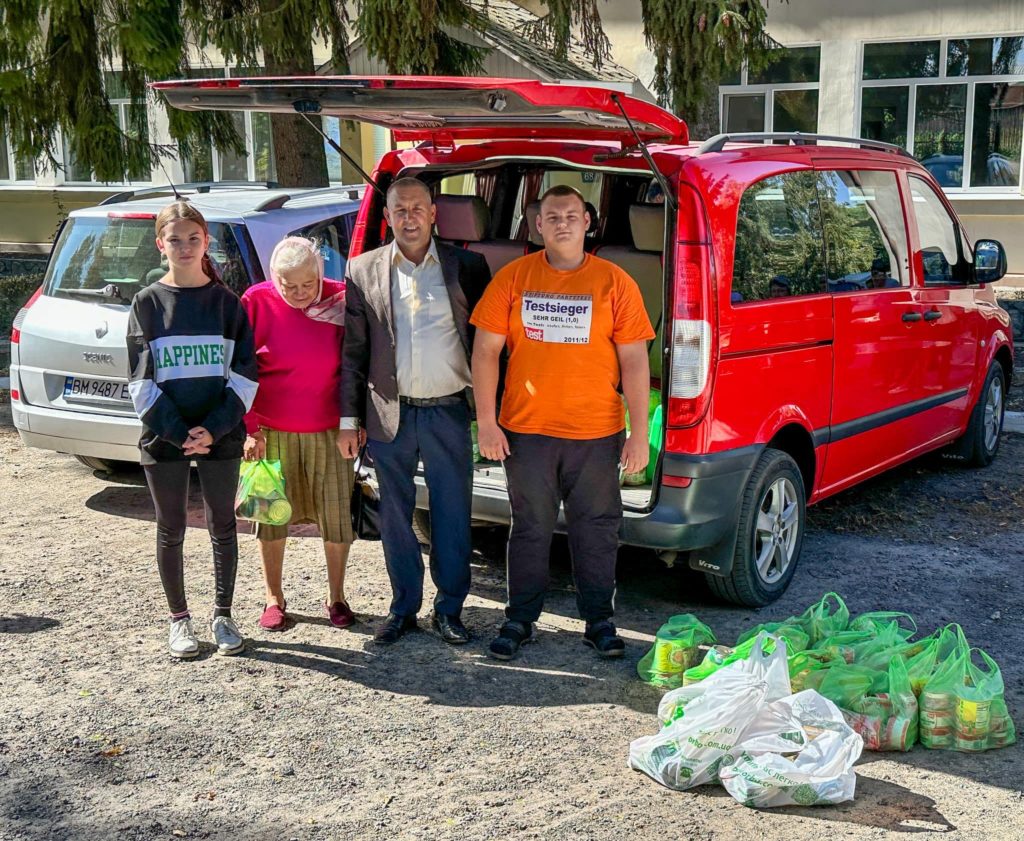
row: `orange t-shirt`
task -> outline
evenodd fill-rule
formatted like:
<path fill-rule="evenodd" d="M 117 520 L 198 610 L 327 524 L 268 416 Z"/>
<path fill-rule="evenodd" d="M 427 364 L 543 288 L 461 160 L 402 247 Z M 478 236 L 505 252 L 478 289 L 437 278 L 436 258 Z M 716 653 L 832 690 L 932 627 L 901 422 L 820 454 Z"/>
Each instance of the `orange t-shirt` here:
<path fill-rule="evenodd" d="M 625 427 L 623 402 L 619 394 L 620 369 L 615 345 L 650 340 L 655 336 L 637 284 L 625 271 L 608 261 L 588 253 L 577 270 L 563 271 L 552 268 L 541 250 L 503 266 L 488 285 L 470 320 L 476 327 L 506 337 L 509 359 L 499 422 L 505 428 L 515 432 L 573 439 L 593 439 L 616 434 Z"/>

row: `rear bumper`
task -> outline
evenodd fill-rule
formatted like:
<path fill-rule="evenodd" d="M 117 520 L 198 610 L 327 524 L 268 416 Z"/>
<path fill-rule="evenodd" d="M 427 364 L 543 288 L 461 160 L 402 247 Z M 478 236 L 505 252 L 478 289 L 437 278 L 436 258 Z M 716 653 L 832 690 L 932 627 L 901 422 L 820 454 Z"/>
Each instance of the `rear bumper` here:
<path fill-rule="evenodd" d="M 39 407 L 12 400 L 11 404 L 14 424 L 25 446 L 66 453 L 121 461 L 140 462 L 138 443 L 141 432 L 141 423 L 135 418 L 114 416 Z"/>
<path fill-rule="evenodd" d="M 735 543 L 735 534 L 742 494 L 752 470 L 763 450 L 763 444 L 702 456 L 666 453 L 662 461 L 662 475 L 691 478 L 691 483 L 685 488 L 662 485 L 658 490 L 654 507 L 647 511 L 625 511 L 620 532 L 621 543 L 663 550 L 697 552 L 691 565 L 706 571 L 723 573 L 727 571 L 725 557 L 731 556 Z M 504 489 L 476 484 L 474 488 L 472 516 L 477 520 L 508 524 L 511 519 L 508 497 Z M 425 483 L 421 474 L 417 479 L 417 506 L 426 509 L 428 505 Z M 565 531 L 564 512 L 559 511 L 558 531 Z"/>

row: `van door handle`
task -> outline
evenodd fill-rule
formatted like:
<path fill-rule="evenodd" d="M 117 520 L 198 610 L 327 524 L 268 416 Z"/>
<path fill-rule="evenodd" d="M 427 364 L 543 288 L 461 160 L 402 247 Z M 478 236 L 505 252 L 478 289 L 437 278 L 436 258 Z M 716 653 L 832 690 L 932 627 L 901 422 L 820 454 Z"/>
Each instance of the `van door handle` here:
<path fill-rule="evenodd" d="M 942 313 L 937 310 L 931 310 L 925 312 L 923 316 L 925 321 L 931 322 L 939 319 L 942 317 Z"/>
<path fill-rule="evenodd" d="M 902 315 L 902 321 L 907 322 L 917 322 L 922 320 L 922 314 L 919 312 L 907 312 Z"/>

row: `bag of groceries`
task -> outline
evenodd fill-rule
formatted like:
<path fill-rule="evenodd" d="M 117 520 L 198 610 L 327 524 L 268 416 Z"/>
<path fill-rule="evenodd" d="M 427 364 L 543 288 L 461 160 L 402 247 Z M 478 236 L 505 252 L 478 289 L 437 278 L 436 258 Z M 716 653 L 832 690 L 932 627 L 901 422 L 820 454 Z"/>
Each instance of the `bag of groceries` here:
<path fill-rule="evenodd" d="M 285 493 L 285 483 L 280 462 L 262 459 L 253 461 L 242 461 L 240 465 L 239 478 L 235 500 L 235 512 L 238 517 L 255 522 L 278 526 L 289 524 L 293 512 Z"/>
<path fill-rule="evenodd" d="M 634 740 L 629 749 L 629 765 L 669 788 L 680 790 L 715 781 L 724 757 L 732 757 L 734 747 L 743 733 L 767 703 L 789 695 L 790 691 L 784 644 L 765 645 L 770 639 L 767 634 L 760 634 L 754 641 L 750 656 L 717 671 L 701 683 L 672 690 L 663 697 L 659 706 L 658 716 L 663 725 L 659 733 Z"/>
<path fill-rule="evenodd" d="M 834 592 L 826 593 L 819 602 L 811 606 L 800 616 L 789 619 L 786 624 L 798 624 L 808 635 L 812 646 L 816 645 L 820 640 L 839 632 L 847 630 L 850 616 L 848 608 L 842 598 Z"/>
<path fill-rule="evenodd" d="M 862 738 L 847 725 L 840 711 L 833 703 L 811 689 L 770 703 L 764 712 L 777 720 L 787 720 L 797 728 L 778 734 L 790 743 L 771 747 L 748 730 L 737 746 L 735 757 L 730 762 L 723 761 L 719 770 L 720 781 L 734 799 L 746 806 L 758 808 L 792 805 L 810 806 L 841 803 L 855 798 L 856 775 L 853 767 L 863 748 Z"/>
<path fill-rule="evenodd" d="M 654 645 L 640 660 L 637 666 L 638 677 L 650 684 L 671 689 L 681 685 L 683 672 L 697 662 L 699 651 L 698 646 L 716 643 L 715 635 L 708 626 L 691 614 L 671 616 L 657 632 Z"/>

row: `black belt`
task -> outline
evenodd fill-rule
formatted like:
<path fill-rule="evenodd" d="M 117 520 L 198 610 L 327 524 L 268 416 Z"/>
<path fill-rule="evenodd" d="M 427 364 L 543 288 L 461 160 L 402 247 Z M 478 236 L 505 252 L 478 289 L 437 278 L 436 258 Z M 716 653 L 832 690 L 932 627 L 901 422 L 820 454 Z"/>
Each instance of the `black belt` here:
<path fill-rule="evenodd" d="M 419 398 L 404 396 L 399 397 L 400 404 L 401 403 L 415 407 L 430 407 L 454 405 L 464 402 L 465 398 L 465 392 L 461 391 L 453 394 L 439 397 Z"/>

